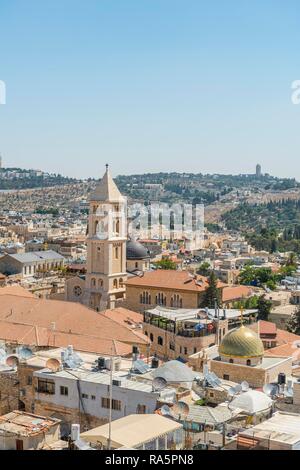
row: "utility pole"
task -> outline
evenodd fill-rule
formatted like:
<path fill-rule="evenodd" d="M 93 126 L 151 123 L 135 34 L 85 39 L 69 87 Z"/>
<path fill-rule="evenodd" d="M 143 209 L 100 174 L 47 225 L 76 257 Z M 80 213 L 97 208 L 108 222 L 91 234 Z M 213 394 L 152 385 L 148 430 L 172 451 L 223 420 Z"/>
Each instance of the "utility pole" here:
<path fill-rule="evenodd" d="M 109 424 L 108 443 L 108 450 L 111 450 L 111 430 L 112 412 L 112 389 L 113 375 L 114 363 L 114 359 L 113 355 L 111 355 L 111 359 L 110 378 L 110 384 L 109 391 L 110 389 L 109 398 Z"/>

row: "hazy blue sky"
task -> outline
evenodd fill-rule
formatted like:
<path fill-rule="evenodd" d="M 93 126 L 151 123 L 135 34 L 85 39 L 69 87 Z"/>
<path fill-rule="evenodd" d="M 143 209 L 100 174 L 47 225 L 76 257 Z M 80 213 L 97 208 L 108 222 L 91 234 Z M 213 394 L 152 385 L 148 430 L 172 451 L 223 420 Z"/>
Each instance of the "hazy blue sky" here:
<path fill-rule="evenodd" d="M 109 162 L 114 175 L 135 172 L 176 171 L 237 173 L 254 172 L 255 163 L 260 162 L 264 171 L 277 175 L 300 177 L 300 106 L 291 104 L 291 82 L 300 78 L 300 0 L 79 0 L 0 0 L 0 79 L 7 83 L 7 104 L 0 106 L 0 151 L 7 166 L 33 167 L 79 177 L 98 176 L 104 172 L 104 163 Z"/>

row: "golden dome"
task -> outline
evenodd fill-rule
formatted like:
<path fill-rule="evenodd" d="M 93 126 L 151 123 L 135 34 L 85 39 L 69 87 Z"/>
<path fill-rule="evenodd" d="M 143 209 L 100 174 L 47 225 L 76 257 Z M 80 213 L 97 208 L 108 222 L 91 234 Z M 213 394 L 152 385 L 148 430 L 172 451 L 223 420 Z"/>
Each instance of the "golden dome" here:
<path fill-rule="evenodd" d="M 219 353 L 224 356 L 236 357 L 245 358 L 258 357 L 263 356 L 264 352 L 264 348 L 262 342 L 256 333 L 252 330 L 242 325 L 241 327 L 230 331 L 226 334 L 221 343 L 219 347 Z"/>

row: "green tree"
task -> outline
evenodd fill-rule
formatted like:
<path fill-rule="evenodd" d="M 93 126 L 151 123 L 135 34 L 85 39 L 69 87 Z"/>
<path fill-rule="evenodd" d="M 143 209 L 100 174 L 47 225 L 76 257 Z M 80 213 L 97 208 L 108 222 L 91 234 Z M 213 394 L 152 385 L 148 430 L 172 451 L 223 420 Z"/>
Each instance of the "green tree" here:
<path fill-rule="evenodd" d="M 210 263 L 206 262 L 204 262 L 198 267 L 197 274 L 204 276 L 208 276 L 211 270 L 211 268 Z"/>
<path fill-rule="evenodd" d="M 221 293 L 217 286 L 218 282 L 218 280 L 214 272 L 212 271 L 209 276 L 208 281 L 209 285 L 204 294 L 202 302 L 202 307 L 214 308 L 216 303 L 220 308 L 222 303 L 221 297 Z"/>
<path fill-rule="evenodd" d="M 177 267 L 175 262 L 171 260 L 167 259 L 163 259 L 161 260 L 156 262 L 155 265 L 158 268 L 168 270 L 176 270 Z"/>
<path fill-rule="evenodd" d="M 286 323 L 286 330 L 297 335 L 300 335 L 300 307 L 298 307 L 292 314 L 291 316 Z"/>
<path fill-rule="evenodd" d="M 259 297 L 257 305 L 258 311 L 258 320 L 266 320 L 267 322 L 272 307 L 272 303 L 271 301 L 266 299 L 264 295 L 263 295 Z"/>

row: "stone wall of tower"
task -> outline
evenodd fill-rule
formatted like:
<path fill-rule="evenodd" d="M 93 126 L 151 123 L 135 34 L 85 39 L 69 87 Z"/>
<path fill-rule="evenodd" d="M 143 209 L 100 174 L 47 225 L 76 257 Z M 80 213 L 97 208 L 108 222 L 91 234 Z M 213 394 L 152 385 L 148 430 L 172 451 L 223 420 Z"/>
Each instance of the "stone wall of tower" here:
<path fill-rule="evenodd" d="M 105 175 L 92 195 L 90 200 L 87 245 L 87 268 L 84 298 L 83 303 L 99 311 L 108 308 L 114 308 L 115 304 L 125 297 L 126 265 L 126 243 L 127 239 L 126 228 L 125 200 L 119 192 L 109 173 L 107 168 Z"/>

